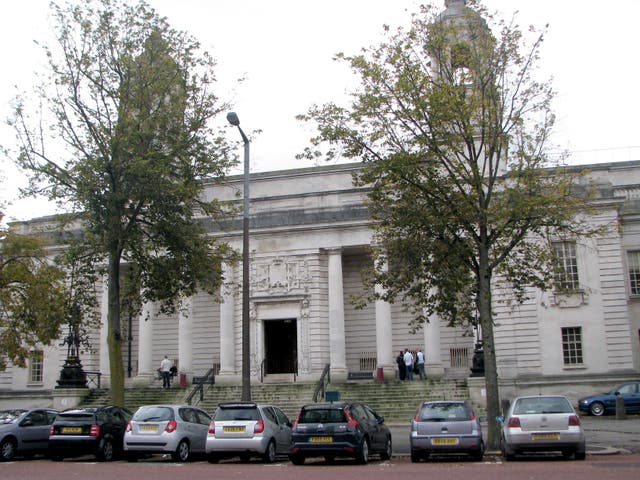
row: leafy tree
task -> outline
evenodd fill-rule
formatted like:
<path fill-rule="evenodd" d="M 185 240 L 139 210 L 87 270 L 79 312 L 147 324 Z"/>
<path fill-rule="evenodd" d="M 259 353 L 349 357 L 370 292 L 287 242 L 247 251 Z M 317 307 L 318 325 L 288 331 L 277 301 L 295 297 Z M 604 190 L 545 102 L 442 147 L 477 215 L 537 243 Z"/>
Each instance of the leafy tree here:
<path fill-rule="evenodd" d="M 38 90 L 35 116 L 27 107 L 27 98 L 18 99 L 14 122 L 20 146 L 17 164 L 30 174 L 29 194 L 44 194 L 74 212 L 65 226 L 68 232 L 81 231 L 72 247 L 77 261 L 106 274 L 108 293 L 108 338 L 112 402 L 124 404 L 124 372 L 121 353 L 121 268 L 132 268 L 135 285 L 127 283 L 127 299 L 135 286 L 143 301 L 158 301 L 164 311 L 173 311 L 182 297 L 203 289 L 213 293 L 221 280 L 221 258 L 230 254 L 228 247 L 207 236 L 199 217 L 217 218 L 227 213 L 227 206 L 201 195 L 204 178 L 222 179 L 234 160 L 224 136 L 211 125 L 214 118 L 229 107 L 213 94 L 215 62 L 190 35 L 174 30 L 143 1 L 133 4 L 120 0 L 93 0 L 78 4 L 52 5 L 58 44 L 43 47 L 48 59 L 48 76 Z"/>
<path fill-rule="evenodd" d="M 585 208 L 590 192 L 579 177 L 561 168 L 554 169 L 546 149 L 554 118 L 550 108 L 553 92 L 549 84 L 536 81 L 533 74 L 543 34 L 529 44 L 518 27 L 496 20 L 476 1 L 449 0 L 443 14 L 424 6 L 413 18 L 410 28 L 388 33 L 385 41 L 354 56 L 338 55 L 359 76 L 361 85 L 347 108 L 333 103 L 312 107 L 301 119 L 317 122 L 318 134 L 313 145 L 329 144 L 327 150 L 308 148 L 305 155 L 362 159 L 363 167 L 355 179 L 358 185 L 369 186 L 369 205 L 374 221 L 376 266 L 366 281 L 385 287 L 372 295 L 391 301 L 402 300 L 415 313 L 411 328 L 419 328 L 433 313 L 455 325 L 480 324 L 483 335 L 490 448 L 498 447 L 499 427 L 494 420 L 500 412 L 492 311 L 492 287 L 510 288 L 515 298 L 522 301 L 533 287 L 546 288 L 552 280 L 554 259 L 546 239 L 592 233 L 576 214 Z M 497 26 L 493 35 L 488 22 Z"/>

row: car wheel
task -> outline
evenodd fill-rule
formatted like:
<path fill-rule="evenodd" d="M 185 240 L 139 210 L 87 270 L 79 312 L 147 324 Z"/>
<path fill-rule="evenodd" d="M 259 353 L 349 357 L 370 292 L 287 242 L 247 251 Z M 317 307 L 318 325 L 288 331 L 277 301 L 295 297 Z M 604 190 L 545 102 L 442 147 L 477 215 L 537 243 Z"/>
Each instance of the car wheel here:
<path fill-rule="evenodd" d="M 589 406 L 589 410 L 592 415 L 596 416 L 600 416 L 604 415 L 605 411 L 604 404 L 600 402 L 594 402 Z"/>
<path fill-rule="evenodd" d="M 215 464 L 219 462 L 219 456 L 213 453 L 209 453 L 207 456 L 207 459 L 209 463 Z"/>
<path fill-rule="evenodd" d="M 104 439 L 101 447 L 98 453 L 97 458 L 101 461 L 105 461 L 107 462 L 113 460 L 114 451 L 114 447 L 112 442 L 108 439 Z"/>
<path fill-rule="evenodd" d="M 129 453 L 125 454 L 125 456 L 126 462 L 137 462 L 139 458 L 137 454 Z"/>
<path fill-rule="evenodd" d="M 356 454 L 356 462 L 359 464 L 367 464 L 369 459 L 369 446 L 367 438 L 363 438 L 361 445 Z"/>
<path fill-rule="evenodd" d="M 585 460 L 586 458 L 586 452 L 584 451 L 576 451 L 574 455 L 574 459 L 577 460 Z"/>
<path fill-rule="evenodd" d="M 16 453 L 16 443 L 11 439 L 4 439 L 0 445 L 0 461 L 8 461 L 12 460 Z"/>
<path fill-rule="evenodd" d="M 263 460 L 268 463 L 272 463 L 275 462 L 276 458 L 276 452 L 275 443 L 273 439 L 269 443 L 263 456 Z"/>
<path fill-rule="evenodd" d="M 289 456 L 290 461 L 295 465 L 303 465 L 305 461 L 305 457 L 297 454 L 294 454 Z"/>
<path fill-rule="evenodd" d="M 381 452 L 380 455 L 381 460 L 388 460 L 391 458 L 392 454 L 392 442 L 390 437 L 389 436 L 386 440 L 385 450 Z"/>
<path fill-rule="evenodd" d="M 173 459 L 181 462 L 185 462 L 189 460 L 190 456 L 190 448 L 189 443 L 185 440 L 181 440 L 176 450 L 172 455 Z"/>
<path fill-rule="evenodd" d="M 420 462 L 421 456 L 416 453 L 415 451 L 411 451 L 411 461 L 412 463 L 416 463 Z"/>
<path fill-rule="evenodd" d="M 470 455 L 473 461 L 482 461 L 485 447 L 484 448 L 484 443 L 482 440 L 480 444 L 478 450 L 473 450 L 469 452 Z"/>

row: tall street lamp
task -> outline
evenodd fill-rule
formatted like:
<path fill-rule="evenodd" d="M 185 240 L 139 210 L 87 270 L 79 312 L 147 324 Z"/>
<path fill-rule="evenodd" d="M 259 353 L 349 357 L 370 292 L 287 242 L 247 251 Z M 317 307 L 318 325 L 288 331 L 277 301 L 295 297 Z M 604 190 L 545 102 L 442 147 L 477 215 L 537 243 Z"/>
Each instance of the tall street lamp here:
<path fill-rule="evenodd" d="M 248 138 L 241 128 L 239 118 L 235 112 L 229 112 L 226 117 L 230 124 L 237 127 L 241 135 L 244 145 L 244 180 L 243 203 L 243 254 L 242 258 L 243 266 L 242 301 L 242 401 L 251 401 L 250 368 L 250 340 L 249 317 L 249 159 L 250 143 Z"/>

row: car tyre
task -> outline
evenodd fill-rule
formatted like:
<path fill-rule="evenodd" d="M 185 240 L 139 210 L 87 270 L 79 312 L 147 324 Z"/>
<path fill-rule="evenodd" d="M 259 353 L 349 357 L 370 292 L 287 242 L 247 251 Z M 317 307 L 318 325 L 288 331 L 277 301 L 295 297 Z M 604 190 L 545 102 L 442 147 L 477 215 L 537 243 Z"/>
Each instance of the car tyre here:
<path fill-rule="evenodd" d="M 574 459 L 577 460 L 581 461 L 586 459 L 586 452 L 584 451 L 576 451 L 574 454 Z"/>
<path fill-rule="evenodd" d="M 113 460 L 114 452 L 114 446 L 111 440 L 108 439 L 104 439 L 97 455 L 98 460 L 108 462 Z"/>
<path fill-rule="evenodd" d="M 272 439 L 267 446 L 267 447 L 263 456 L 263 460 L 267 463 L 274 463 L 276 459 L 276 452 L 275 443 L 273 439 Z"/>
<path fill-rule="evenodd" d="M 303 465 L 305 462 L 305 457 L 301 455 L 297 454 L 294 454 L 289 456 L 290 461 L 295 465 Z"/>
<path fill-rule="evenodd" d="M 190 458 L 190 448 L 189 443 L 185 440 L 181 440 L 172 456 L 174 460 L 182 462 L 187 462 Z"/>
<path fill-rule="evenodd" d="M 382 460 L 387 460 L 391 459 L 392 453 L 392 441 L 390 437 L 387 437 L 386 442 L 385 448 L 380 454 L 381 461 Z"/>
<path fill-rule="evenodd" d="M 139 460 L 139 456 L 136 454 L 132 453 L 128 453 L 124 455 L 127 462 L 136 462 Z"/>
<path fill-rule="evenodd" d="M 479 450 L 473 450 L 469 452 L 470 455 L 473 461 L 482 461 L 484 453 L 485 446 L 483 441 L 481 441 L 479 448 Z"/>
<path fill-rule="evenodd" d="M 367 464 L 369 459 L 369 446 L 367 438 L 363 438 L 361 445 L 356 454 L 356 462 L 362 465 Z"/>
<path fill-rule="evenodd" d="M 420 454 L 419 456 L 416 452 L 412 451 L 411 454 L 411 462 L 414 463 L 419 463 L 421 459 Z"/>
<path fill-rule="evenodd" d="M 605 411 L 604 403 L 600 402 L 593 402 L 589 407 L 589 412 L 594 416 L 600 416 L 604 415 Z"/>
<path fill-rule="evenodd" d="M 16 453 L 17 447 L 15 442 L 11 439 L 4 439 L 0 445 L 0 461 L 9 461 L 13 459 Z"/>
<path fill-rule="evenodd" d="M 207 458 L 208 462 L 214 464 L 218 463 L 220 459 L 219 456 L 213 453 L 209 453 L 207 456 Z"/>

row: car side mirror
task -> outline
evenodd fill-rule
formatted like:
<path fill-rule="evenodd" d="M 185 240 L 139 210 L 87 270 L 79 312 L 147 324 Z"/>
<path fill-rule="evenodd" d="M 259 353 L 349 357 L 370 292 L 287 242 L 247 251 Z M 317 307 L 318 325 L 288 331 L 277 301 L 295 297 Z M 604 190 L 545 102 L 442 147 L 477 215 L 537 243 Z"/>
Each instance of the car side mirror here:
<path fill-rule="evenodd" d="M 381 425 L 382 424 L 384 423 L 384 417 L 380 416 L 378 417 L 377 418 L 377 423 Z"/>
<path fill-rule="evenodd" d="M 503 423 L 504 421 L 504 417 L 502 416 L 498 416 L 497 415 L 496 420 L 499 423 Z"/>

